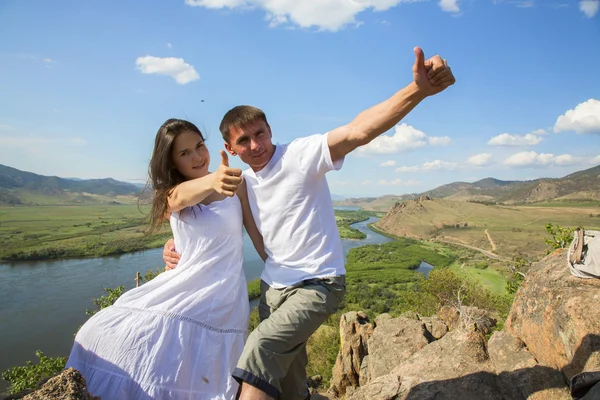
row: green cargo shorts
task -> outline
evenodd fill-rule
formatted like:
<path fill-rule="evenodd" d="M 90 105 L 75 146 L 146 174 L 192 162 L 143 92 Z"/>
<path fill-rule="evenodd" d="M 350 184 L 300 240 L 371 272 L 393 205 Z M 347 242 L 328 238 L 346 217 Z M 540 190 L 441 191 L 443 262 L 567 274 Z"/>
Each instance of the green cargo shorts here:
<path fill-rule="evenodd" d="M 244 382 L 256 387 L 276 399 L 286 400 L 307 399 L 309 395 L 307 386 L 306 367 L 308 360 L 306 352 L 306 343 L 309 338 L 329 316 L 336 313 L 345 293 L 346 285 L 344 276 L 307 280 L 291 286 L 276 290 L 261 280 L 261 297 L 259 306 L 260 324 L 249 336 L 233 376 L 240 383 Z"/>

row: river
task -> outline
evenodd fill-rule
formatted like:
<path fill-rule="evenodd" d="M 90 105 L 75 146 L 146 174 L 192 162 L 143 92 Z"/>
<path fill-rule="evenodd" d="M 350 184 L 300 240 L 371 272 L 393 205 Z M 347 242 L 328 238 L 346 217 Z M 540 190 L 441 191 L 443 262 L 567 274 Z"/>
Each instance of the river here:
<path fill-rule="evenodd" d="M 149 269 L 155 269 L 162 265 L 162 249 L 153 249 L 140 252 L 111 257 L 6 263 L 0 264 L 0 372 L 16 365 L 24 365 L 27 360 L 36 361 L 35 351 L 39 349 L 49 356 L 65 356 L 69 354 L 75 332 L 88 318 L 84 311 L 93 308 L 92 298 L 97 298 L 104 294 L 103 287 L 113 288 L 123 284 L 128 289 L 135 285 L 135 275 L 137 271 L 143 273 Z M 368 244 L 384 243 L 393 240 L 368 229 L 367 224 L 375 222 L 376 218 L 351 225 L 368 235 L 364 240 L 342 240 L 344 255 L 352 248 Z M 244 267 L 247 281 L 259 278 L 263 265 L 246 235 L 244 242 Z M 432 266 L 423 264 L 418 270 L 426 275 Z M 0 379 L 0 393 L 7 389 L 6 381 Z"/>

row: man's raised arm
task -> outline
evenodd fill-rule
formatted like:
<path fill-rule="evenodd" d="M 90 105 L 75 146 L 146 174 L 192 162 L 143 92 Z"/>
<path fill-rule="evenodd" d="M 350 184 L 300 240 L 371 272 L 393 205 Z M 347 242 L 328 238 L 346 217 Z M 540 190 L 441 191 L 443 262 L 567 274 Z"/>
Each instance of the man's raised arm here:
<path fill-rule="evenodd" d="M 378 136 L 392 128 L 399 122 L 416 106 L 424 99 L 429 96 L 435 95 L 455 83 L 455 78 L 444 60 L 437 56 L 425 61 L 423 51 L 417 46 L 414 50 L 416 59 L 413 68 L 414 81 L 386 100 L 362 112 L 350 123 L 330 131 L 328 135 L 328 141 L 331 157 L 334 162 L 343 158 L 358 147 L 369 143 Z"/>

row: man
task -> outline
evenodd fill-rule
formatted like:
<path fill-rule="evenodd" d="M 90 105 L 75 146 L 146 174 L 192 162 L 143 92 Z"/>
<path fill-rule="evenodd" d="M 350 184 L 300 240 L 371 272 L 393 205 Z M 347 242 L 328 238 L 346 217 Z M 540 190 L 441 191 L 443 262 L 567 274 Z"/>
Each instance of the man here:
<path fill-rule="evenodd" d="M 423 100 L 444 90 L 455 82 L 451 71 L 440 57 L 436 56 L 426 61 L 421 48 L 415 48 L 416 59 L 413 68 L 413 82 L 383 102 L 361 113 L 351 122 L 322 135 L 315 135 L 298 139 L 287 145 L 273 145 L 271 131 L 265 115 L 261 110 L 248 106 L 236 106 L 224 116 L 220 126 L 227 151 L 250 166 L 244 173 L 250 205 L 258 228 L 263 236 L 268 257 L 262 277 L 259 311 L 261 322 L 249 337 L 233 375 L 241 384 L 240 400 L 266 400 L 275 399 L 292 400 L 309 398 L 306 382 L 306 341 L 329 316 L 336 312 L 345 292 L 343 254 L 325 174 L 341 168 L 346 155 L 392 128 Z M 169 268 L 177 255 L 170 252 L 171 243 L 166 243 L 164 256 Z"/>

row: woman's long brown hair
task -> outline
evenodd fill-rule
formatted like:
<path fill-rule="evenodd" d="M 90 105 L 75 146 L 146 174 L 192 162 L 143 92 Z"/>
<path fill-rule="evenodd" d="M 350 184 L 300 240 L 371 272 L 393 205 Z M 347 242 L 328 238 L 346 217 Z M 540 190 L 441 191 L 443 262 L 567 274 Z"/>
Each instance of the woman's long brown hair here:
<path fill-rule="evenodd" d="M 167 199 L 173 189 L 179 184 L 186 180 L 184 176 L 176 169 L 172 159 L 172 148 L 175 138 L 181 133 L 185 131 L 192 131 L 197 133 L 204 141 L 204 137 L 201 132 L 193 123 L 179 119 L 169 119 L 162 124 L 156 135 L 154 148 L 151 160 L 149 166 L 149 182 L 154 192 L 151 211 L 149 217 L 150 228 L 148 234 L 159 230 L 166 217 L 168 208 L 168 203 Z"/>

